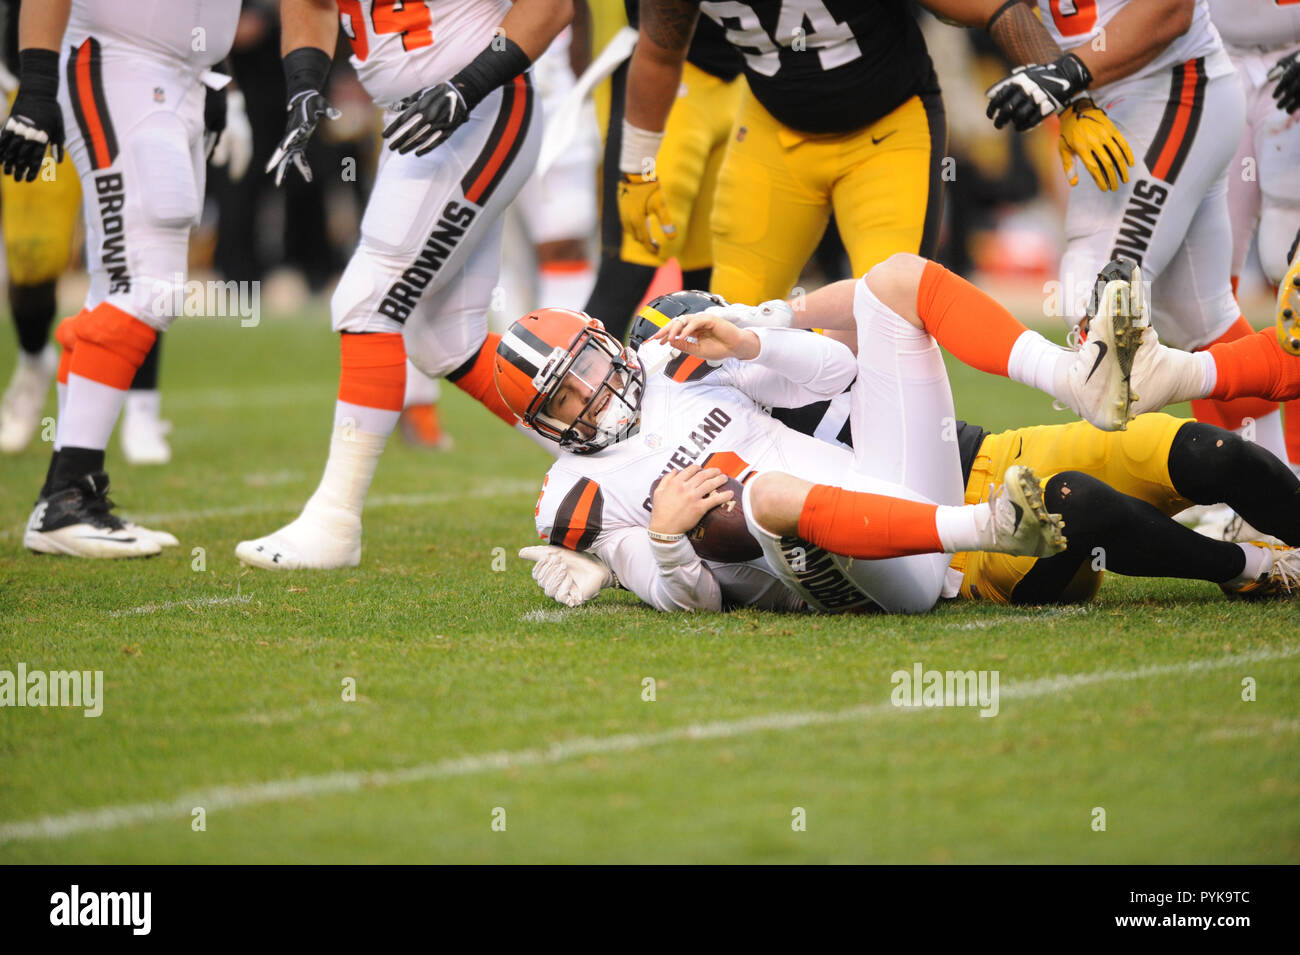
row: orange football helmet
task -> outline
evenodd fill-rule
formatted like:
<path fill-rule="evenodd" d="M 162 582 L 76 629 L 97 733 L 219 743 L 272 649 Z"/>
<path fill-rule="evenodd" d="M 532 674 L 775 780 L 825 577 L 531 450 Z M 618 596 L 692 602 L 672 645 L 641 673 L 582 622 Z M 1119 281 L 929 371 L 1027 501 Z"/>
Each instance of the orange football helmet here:
<path fill-rule="evenodd" d="M 610 335 L 599 320 L 575 309 L 550 307 L 538 309 L 513 323 L 503 335 L 495 356 L 494 379 L 503 401 L 529 428 L 575 453 L 593 453 L 633 434 L 639 424 L 645 376 L 635 352 Z M 586 399 L 580 413 L 571 421 L 555 416 L 552 400 L 566 383 L 571 391 Z"/>

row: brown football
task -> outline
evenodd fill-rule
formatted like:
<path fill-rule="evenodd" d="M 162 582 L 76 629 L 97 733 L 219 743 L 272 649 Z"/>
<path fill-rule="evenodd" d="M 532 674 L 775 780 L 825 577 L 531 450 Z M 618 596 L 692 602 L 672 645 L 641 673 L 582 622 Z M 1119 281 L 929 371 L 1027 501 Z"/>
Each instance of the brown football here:
<path fill-rule="evenodd" d="M 742 505 L 743 486 L 735 478 L 729 477 L 720 489 L 733 491 L 732 499 L 708 511 L 697 525 L 688 532 L 687 538 L 700 558 L 711 561 L 729 563 L 747 562 L 762 557 L 762 548 L 748 529 Z M 650 494 L 652 498 L 662 476 L 655 479 L 650 488 Z"/>

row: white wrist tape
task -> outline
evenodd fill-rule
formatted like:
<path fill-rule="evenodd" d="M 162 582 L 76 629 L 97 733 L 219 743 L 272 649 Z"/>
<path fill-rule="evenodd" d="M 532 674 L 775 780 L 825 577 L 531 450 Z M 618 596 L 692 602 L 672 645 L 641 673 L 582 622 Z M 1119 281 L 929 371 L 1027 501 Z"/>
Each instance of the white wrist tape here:
<path fill-rule="evenodd" d="M 624 120 L 622 124 L 622 137 L 619 167 L 620 172 L 631 175 L 649 175 L 653 172 L 656 155 L 664 136 L 664 132 L 654 132 L 638 128 Z"/>

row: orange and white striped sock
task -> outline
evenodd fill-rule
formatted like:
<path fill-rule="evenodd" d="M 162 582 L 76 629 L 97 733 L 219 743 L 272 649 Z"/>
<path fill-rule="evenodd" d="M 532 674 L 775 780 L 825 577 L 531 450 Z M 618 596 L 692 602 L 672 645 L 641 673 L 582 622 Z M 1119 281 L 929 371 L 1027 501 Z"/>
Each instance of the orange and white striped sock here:
<path fill-rule="evenodd" d="M 938 511 L 960 511 L 974 509 L 945 507 L 872 493 L 854 491 L 830 485 L 813 485 L 806 498 L 798 520 L 798 536 L 833 553 L 861 559 L 879 559 L 916 554 L 942 552 L 946 549 L 939 530 Z M 970 518 L 972 536 L 976 531 L 974 514 Z M 965 536 L 959 533 L 960 543 L 966 543 Z"/>
<path fill-rule="evenodd" d="M 59 378 L 66 381 L 66 395 L 58 426 L 57 446 L 101 450 L 106 448 L 134 375 L 157 337 L 157 331 L 128 313 L 108 303 L 102 303 L 75 316 L 68 328 L 60 327 L 61 341 L 71 338 L 76 342 L 66 362 L 66 376 L 62 360 Z"/>
<path fill-rule="evenodd" d="M 1275 402 L 1256 397 L 1242 397 L 1227 401 L 1212 399 L 1198 399 L 1191 402 L 1193 415 L 1200 421 L 1243 434 L 1277 456 L 1285 457 L 1286 451 L 1279 405 Z M 1240 315 L 1238 320 L 1210 346 L 1229 343 L 1255 334 L 1254 329 Z"/>
<path fill-rule="evenodd" d="M 337 519 L 348 526 L 360 517 L 366 496 L 385 445 L 400 416 L 405 388 L 406 355 L 401 333 L 343 333 L 340 337 L 340 382 L 329 455 L 320 484 L 304 509 L 304 514 L 327 524 Z"/>

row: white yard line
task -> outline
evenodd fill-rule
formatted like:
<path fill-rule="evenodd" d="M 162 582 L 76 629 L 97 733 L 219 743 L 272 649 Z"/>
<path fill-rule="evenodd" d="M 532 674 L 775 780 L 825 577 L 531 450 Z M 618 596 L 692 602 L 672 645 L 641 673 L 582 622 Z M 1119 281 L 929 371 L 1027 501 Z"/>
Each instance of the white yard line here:
<path fill-rule="evenodd" d="M 370 791 L 399 785 L 506 770 L 550 765 L 586 756 L 632 752 L 674 743 L 734 738 L 761 732 L 787 731 L 816 726 L 863 722 L 903 709 L 886 702 L 860 705 L 835 711 L 778 713 L 688 726 L 652 733 L 577 738 L 543 747 L 461 756 L 393 770 L 349 771 L 255 783 L 225 785 L 192 791 L 165 802 L 124 804 L 0 824 L 0 842 L 61 838 L 83 832 L 99 832 L 150 822 L 189 817 L 196 806 L 210 812 L 349 792 Z M 1288 646 L 1202 660 L 1078 674 L 1064 674 L 1005 686 L 1000 693 L 1001 700 L 1048 697 L 1081 687 L 1175 675 L 1186 675 L 1300 656 L 1300 646 Z"/>
<path fill-rule="evenodd" d="M 159 604 L 150 604 L 107 612 L 108 616 L 114 618 L 149 614 L 178 607 L 194 608 L 206 606 L 212 606 L 250 602 L 252 595 L 237 595 L 226 597 L 213 597 L 171 601 Z"/>

